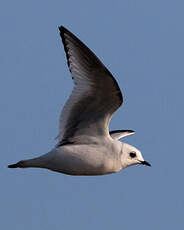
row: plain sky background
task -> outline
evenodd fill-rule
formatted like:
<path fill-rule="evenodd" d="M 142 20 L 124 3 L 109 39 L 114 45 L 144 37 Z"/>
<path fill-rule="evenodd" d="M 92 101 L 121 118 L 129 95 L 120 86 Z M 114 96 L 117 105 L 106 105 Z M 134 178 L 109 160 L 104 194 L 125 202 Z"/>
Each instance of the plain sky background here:
<path fill-rule="evenodd" d="M 0 228 L 6 230 L 23 230 L 42 229 L 46 230 L 85 229 L 89 230 L 100 229 L 124 229 L 128 230 L 137 229 L 183 229 L 184 223 L 184 150 L 183 146 L 184 94 L 184 1 L 175 0 L 132 0 L 102 1 L 96 0 L 90 1 L 34 0 L 30 1 L 22 0 L 11 1 L 5 0 L 0 2 L 0 106 L 1 110 L 0 131 L 1 145 L 0 176 Z M 56 143 L 55 138 L 58 133 L 58 121 L 60 112 L 73 87 L 58 29 L 58 25 L 63 25 L 69 29 L 94 51 L 115 77 L 124 95 L 124 104 L 113 117 L 110 125 L 111 129 L 132 129 L 136 131 L 135 135 L 123 139 L 141 150 L 145 159 L 152 164 L 152 168 L 141 166 L 132 166 L 116 174 L 94 177 L 74 177 L 61 174 L 42 169 L 8 169 L 7 165 L 23 159 L 39 156 L 54 147 Z"/>

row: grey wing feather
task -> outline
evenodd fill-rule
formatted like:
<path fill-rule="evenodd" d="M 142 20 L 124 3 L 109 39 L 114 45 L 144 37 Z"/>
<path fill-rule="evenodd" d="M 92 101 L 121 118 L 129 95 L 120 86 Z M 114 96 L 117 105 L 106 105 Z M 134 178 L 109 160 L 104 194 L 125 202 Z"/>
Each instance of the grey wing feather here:
<path fill-rule="evenodd" d="M 114 139 L 118 140 L 126 136 L 127 136 L 131 135 L 135 133 L 135 131 L 131 130 L 113 130 L 115 131 L 110 131 L 110 136 Z"/>
<path fill-rule="evenodd" d="M 66 54 L 68 66 L 74 81 L 74 87 L 72 92 L 62 111 L 60 118 L 59 137 L 58 135 L 59 144 L 63 142 L 80 142 L 92 137 L 96 136 L 100 137 L 109 135 L 108 125 L 113 113 L 120 107 L 123 101 L 122 94 L 116 81 L 112 75 L 90 49 L 83 44 L 79 39 L 65 28 L 63 26 L 59 27 L 60 33 Z"/>

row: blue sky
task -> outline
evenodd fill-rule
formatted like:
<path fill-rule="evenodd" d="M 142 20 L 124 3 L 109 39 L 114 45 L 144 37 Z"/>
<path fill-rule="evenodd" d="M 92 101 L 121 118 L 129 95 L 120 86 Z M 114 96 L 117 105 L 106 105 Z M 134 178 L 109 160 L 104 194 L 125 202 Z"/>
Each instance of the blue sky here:
<path fill-rule="evenodd" d="M 0 94 L 1 119 L 0 124 L 1 147 L 0 176 L 1 186 L 0 207 L 1 219 L 0 223 L 1 229 L 28 230 L 37 229 L 54 230 L 65 229 L 133 229 L 181 229 L 184 224 L 184 205 L 183 164 L 184 159 L 183 140 L 184 95 L 183 91 L 184 81 L 184 32 L 183 28 L 184 16 L 184 1 L 161 0 L 91 1 L 47 1 L 36 0 L 28 1 L 23 0 L 11 1 L 7 0 L 1 2 L 0 13 L 0 61 L 1 65 L 0 72 L 1 77 Z M 110 125 L 111 129 L 132 129 L 136 131 L 135 135 L 123 139 L 141 150 L 145 159 L 152 164 L 152 168 L 141 166 L 134 166 L 112 175 L 93 177 L 74 177 L 60 174 L 42 169 L 8 169 L 7 165 L 19 160 L 37 156 L 50 150 L 56 143 L 55 138 L 58 132 L 58 122 L 60 111 L 71 91 L 73 84 L 66 63 L 65 55 L 58 31 L 58 25 L 64 25 L 89 46 L 103 62 L 116 78 L 124 96 L 124 104 L 113 117 Z"/>

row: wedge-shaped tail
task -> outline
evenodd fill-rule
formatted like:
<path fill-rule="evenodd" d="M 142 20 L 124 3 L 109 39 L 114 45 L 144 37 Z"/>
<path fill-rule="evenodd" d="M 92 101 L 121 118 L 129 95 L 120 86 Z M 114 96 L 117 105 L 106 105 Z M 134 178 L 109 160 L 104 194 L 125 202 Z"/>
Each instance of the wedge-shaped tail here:
<path fill-rule="evenodd" d="M 8 168 L 26 168 L 30 167 L 41 168 L 46 168 L 44 167 L 47 161 L 47 158 L 44 157 L 44 155 L 36 158 L 35 158 L 24 160 L 22 160 L 18 162 L 15 164 L 8 165 Z"/>
<path fill-rule="evenodd" d="M 24 166 L 24 161 L 20 161 L 15 164 L 8 165 L 8 168 L 23 168 Z"/>

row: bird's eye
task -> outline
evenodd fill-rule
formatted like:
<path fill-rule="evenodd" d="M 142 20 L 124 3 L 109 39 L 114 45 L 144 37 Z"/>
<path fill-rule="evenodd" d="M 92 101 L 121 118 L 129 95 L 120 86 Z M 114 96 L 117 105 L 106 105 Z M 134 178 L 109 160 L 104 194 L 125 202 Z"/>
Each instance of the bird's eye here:
<path fill-rule="evenodd" d="M 129 154 L 131 158 L 135 158 L 136 157 L 136 153 L 134 152 L 130 152 L 130 154 Z"/>

